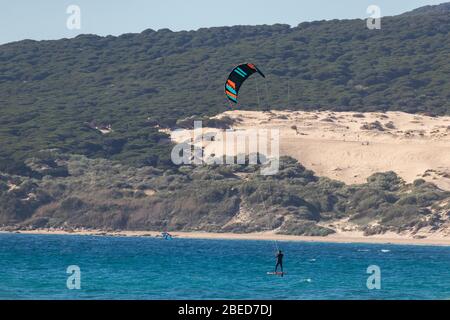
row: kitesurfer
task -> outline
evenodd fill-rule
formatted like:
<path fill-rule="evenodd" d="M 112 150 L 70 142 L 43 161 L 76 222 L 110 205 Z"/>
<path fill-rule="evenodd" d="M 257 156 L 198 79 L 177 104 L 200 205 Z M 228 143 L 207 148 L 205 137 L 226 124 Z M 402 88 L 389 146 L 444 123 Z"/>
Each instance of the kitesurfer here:
<path fill-rule="evenodd" d="M 162 237 L 166 240 L 170 240 L 172 239 L 172 235 L 171 234 L 167 232 L 163 232 L 162 235 Z"/>
<path fill-rule="evenodd" d="M 283 257 L 284 255 L 281 250 L 279 250 L 276 256 L 277 261 L 276 264 L 275 269 L 275 273 L 277 272 L 278 268 L 279 266 L 281 270 L 282 275 L 283 273 Z"/>

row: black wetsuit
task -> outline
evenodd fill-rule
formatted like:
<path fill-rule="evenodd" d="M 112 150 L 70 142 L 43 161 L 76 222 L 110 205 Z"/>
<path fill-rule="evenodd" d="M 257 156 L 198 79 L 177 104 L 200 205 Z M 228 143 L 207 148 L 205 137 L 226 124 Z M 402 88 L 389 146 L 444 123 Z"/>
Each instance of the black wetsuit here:
<path fill-rule="evenodd" d="M 277 262 L 275 267 L 275 271 L 276 273 L 279 265 L 282 273 L 283 271 L 283 255 L 284 257 L 283 253 L 278 253 L 276 257 L 277 258 Z"/>

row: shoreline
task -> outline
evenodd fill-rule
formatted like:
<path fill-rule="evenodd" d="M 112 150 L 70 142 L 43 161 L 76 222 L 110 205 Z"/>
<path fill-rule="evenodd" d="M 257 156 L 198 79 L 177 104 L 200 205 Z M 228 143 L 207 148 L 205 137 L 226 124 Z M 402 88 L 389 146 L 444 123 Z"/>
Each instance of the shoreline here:
<path fill-rule="evenodd" d="M 450 238 L 443 235 L 431 235 L 426 238 L 414 238 L 407 235 L 392 234 L 387 234 L 371 236 L 365 236 L 351 232 L 342 232 L 331 235 L 325 237 L 286 235 L 275 234 L 274 232 L 263 232 L 242 234 L 232 233 L 220 233 L 193 231 L 194 232 L 179 231 L 169 232 L 174 238 L 191 239 L 230 240 L 248 240 L 271 241 L 315 242 L 334 243 L 354 243 L 377 244 L 417 245 L 444 246 L 450 246 Z M 75 235 L 98 236 L 146 237 L 153 238 L 161 238 L 161 232 L 157 231 L 132 231 L 128 230 L 118 231 L 90 230 L 77 230 L 71 231 L 47 229 L 37 229 L 35 230 L 21 230 L 11 231 L 1 230 L 0 233 L 21 234 L 50 235 Z"/>

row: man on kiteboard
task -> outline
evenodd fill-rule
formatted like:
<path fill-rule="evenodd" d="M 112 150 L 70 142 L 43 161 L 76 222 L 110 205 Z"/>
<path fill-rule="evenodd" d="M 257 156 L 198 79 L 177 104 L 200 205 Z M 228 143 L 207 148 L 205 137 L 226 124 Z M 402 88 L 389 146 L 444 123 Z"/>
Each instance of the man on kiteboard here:
<path fill-rule="evenodd" d="M 283 257 L 284 255 L 281 250 L 279 250 L 276 256 L 277 262 L 275 268 L 275 273 L 276 273 L 279 266 L 280 266 L 281 272 L 283 275 Z"/>

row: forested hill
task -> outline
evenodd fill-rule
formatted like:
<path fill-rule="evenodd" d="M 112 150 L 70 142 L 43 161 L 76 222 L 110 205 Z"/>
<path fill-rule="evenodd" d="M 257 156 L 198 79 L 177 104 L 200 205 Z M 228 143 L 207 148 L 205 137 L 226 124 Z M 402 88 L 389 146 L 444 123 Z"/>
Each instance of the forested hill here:
<path fill-rule="evenodd" d="M 409 12 L 404 13 L 403 16 L 409 15 L 410 16 L 414 15 L 433 14 L 449 14 L 450 8 L 450 4 L 448 1 L 447 3 L 443 3 L 439 5 L 430 5 L 418 8 L 413 10 Z"/>
<path fill-rule="evenodd" d="M 369 30 L 362 19 L 305 22 L 293 27 L 287 25 L 241 26 L 201 29 L 197 31 L 179 32 L 146 30 L 139 34 L 125 34 L 119 37 L 86 35 L 54 41 L 21 41 L 0 46 L 0 171 L 26 174 L 27 169 L 22 161 L 40 149 L 59 148 L 65 152 L 118 160 L 131 165 L 168 165 L 170 146 L 165 135 L 158 132 L 154 125 L 173 126 L 178 119 L 193 115 L 213 115 L 229 108 L 223 93 L 224 80 L 233 66 L 242 62 L 254 62 L 267 74 L 266 83 L 255 79 L 245 84 L 241 92 L 241 108 L 250 109 L 264 108 L 283 109 L 323 109 L 369 111 L 378 110 L 397 110 L 435 114 L 450 114 L 450 10 L 447 3 L 439 7 L 428 8 L 404 15 L 383 18 L 381 30 Z M 110 125 L 113 131 L 108 134 L 102 134 L 91 127 Z M 257 83 L 261 104 L 257 103 Z"/>

